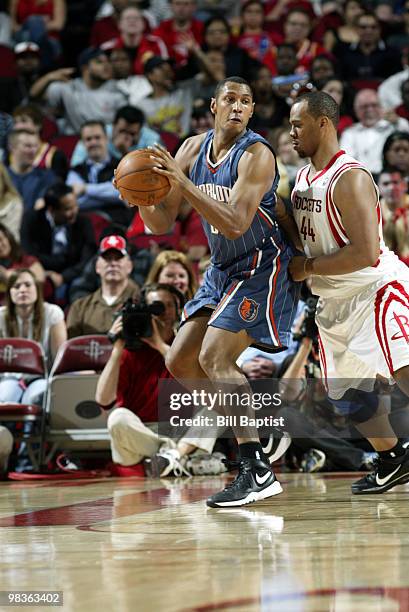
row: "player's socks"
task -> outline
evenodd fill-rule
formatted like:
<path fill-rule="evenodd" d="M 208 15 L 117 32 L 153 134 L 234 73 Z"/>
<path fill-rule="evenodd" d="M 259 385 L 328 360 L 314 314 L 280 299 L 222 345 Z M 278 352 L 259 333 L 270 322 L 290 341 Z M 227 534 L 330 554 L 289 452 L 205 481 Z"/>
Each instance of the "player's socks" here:
<path fill-rule="evenodd" d="M 401 457 L 405 454 L 406 450 L 404 446 L 402 445 L 400 441 L 398 441 L 396 445 L 392 448 L 385 451 L 382 451 L 378 452 L 380 458 L 388 460 L 388 459 L 393 458 Z"/>
<path fill-rule="evenodd" d="M 397 485 L 403 484 L 409 481 L 409 450 L 406 450 L 404 454 L 392 457 L 390 452 L 388 457 L 379 457 L 375 470 L 352 484 L 351 490 L 353 494 L 365 494 L 382 493 Z"/>
<path fill-rule="evenodd" d="M 260 442 L 249 442 L 243 443 L 238 445 L 239 453 L 241 459 L 254 459 L 266 461 L 267 459 L 265 456 Z"/>

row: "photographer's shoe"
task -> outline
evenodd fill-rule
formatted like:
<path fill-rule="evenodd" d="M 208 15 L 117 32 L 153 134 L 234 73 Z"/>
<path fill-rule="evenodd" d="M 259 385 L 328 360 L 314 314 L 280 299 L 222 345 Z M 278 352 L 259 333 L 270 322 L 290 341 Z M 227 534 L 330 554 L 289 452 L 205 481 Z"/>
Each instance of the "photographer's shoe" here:
<path fill-rule="evenodd" d="M 146 458 L 143 462 L 146 477 L 159 478 L 169 476 L 174 476 L 178 477 L 185 476 L 190 476 L 190 474 L 180 461 L 180 453 L 175 449 L 169 449 L 158 452 L 150 458 Z"/>
<path fill-rule="evenodd" d="M 409 449 L 404 455 L 396 458 L 383 459 L 378 458 L 375 470 L 352 484 L 351 489 L 353 494 L 365 494 L 382 493 L 397 485 L 403 484 L 409 481 Z"/>
<path fill-rule="evenodd" d="M 252 502 L 259 501 L 278 494 L 282 492 L 282 488 L 269 464 L 261 460 L 244 458 L 236 462 L 228 462 L 228 467 L 238 467 L 239 471 L 234 481 L 229 484 L 220 492 L 207 499 L 207 505 L 211 507 L 230 507 L 241 506 Z"/>
<path fill-rule="evenodd" d="M 227 471 L 226 464 L 226 457 L 223 453 L 217 452 L 212 453 L 204 453 L 188 456 L 183 464 L 186 469 L 188 470 L 191 475 L 218 475 Z"/>
<path fill-rule="evenodd" d="M 285 453 L 288 449 L 291 444 L 292 440 L 289 434 L 286 432 L 273 431 L 267 439 L 262 439 L 261 443 L 264 454 L 269 460 L 270 464 L 271 464 L 280 459 Z"/>
<path fill-rule="evenodd" d="M 308 452 L 304 453 L 304 454 L 301 460 L 301 468 L 303 472 L 308 473 L 312 473 L 317 472 L 322 469 L 325 465 L 326 461 L 326 456 L 324 452 L 320 450 L 315 448 L 311 448 Z"/>

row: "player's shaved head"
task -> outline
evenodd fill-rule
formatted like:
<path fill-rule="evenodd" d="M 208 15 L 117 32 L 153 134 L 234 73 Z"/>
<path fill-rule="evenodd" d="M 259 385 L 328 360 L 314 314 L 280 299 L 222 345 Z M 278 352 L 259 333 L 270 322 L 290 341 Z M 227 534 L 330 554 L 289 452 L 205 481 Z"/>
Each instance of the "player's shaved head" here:
<path fill-rule="evenodd" d="M 252 89 L 250 85 L 246 80 L 241 77 L 236 76 L 232 76 L 225 79 L 224 79 L 218 83 L 215 89 L 214 98 L 217 99 L 217 98 L 224 88 L 227 83 L 234 83 L 246 86 L 248 88 L 251 95 L 253 98 L 253 93 Z"/>
<path fill-rule="evenodd" d="M 315 120 L 323 116 L 328 117 L 336 129 L 339 121 L 339 106 L 332 97 L 327 92 L 320 91 L 303 94 L 295 100 L 294 105 L 305 101 L 307 104 L 307 111 Z"/>

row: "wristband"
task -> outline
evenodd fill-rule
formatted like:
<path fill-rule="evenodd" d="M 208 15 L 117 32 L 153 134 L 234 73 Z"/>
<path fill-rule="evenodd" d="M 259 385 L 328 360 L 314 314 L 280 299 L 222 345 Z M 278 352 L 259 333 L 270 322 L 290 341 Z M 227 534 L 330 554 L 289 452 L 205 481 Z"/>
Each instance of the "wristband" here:
<path fill-rule="evenodd" d="M 308 276 L 311 276 L 313 273 L 313 263 L 315 259 L 316 258 L 306 258 L 304 261 L 304 265 L 303 269 L 304 273 Z"/>
<path fill-rule="evenodd" d="M 114 343 L 122 336 L 119 334 L 115 334 L 111 332 L 109 332 L 108 331 L 107 336 L 109 340 L 112 344 L 116 344 Z"/>

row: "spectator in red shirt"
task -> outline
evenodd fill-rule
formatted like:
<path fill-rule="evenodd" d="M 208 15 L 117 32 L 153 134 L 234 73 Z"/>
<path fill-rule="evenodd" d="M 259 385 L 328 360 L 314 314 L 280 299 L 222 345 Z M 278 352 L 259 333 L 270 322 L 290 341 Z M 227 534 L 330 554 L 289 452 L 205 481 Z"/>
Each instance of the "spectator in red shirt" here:
<path fill-rule="evenodd" d="M 312 42 L 309 37 L 311 33 L 312 27 L 311 17 L 307 11 L 301 8 L 293 8 L 287 15 L 284 25 L 284 32 L 285 42 L 294 45 L 297 50 L 298 67 L 309 70 L 311 62 L 316 56 L 325 52 L 324 47 L 316 42 Z"/>
<path fill-rule="evenodd" d="M 250 57 L 267 66 L 272 74 L 276 75 L 275 48 L 270 37 L 269 33 L 264 30 L 264 14 L 263 5 L 260 0 L 249 0 L 242 6 L 242 28 L 236 42 L 238 46 L 248 53 Z"/>
<path fill-rule="evenodd" d="M 193 17 L 196 7 L 194 0 L 171 0 L 170 5 L 173 15 L 173 19 L 165 20 L 154 30 L 153 34 L 161 38 L 167 47 L 170 57 L 174 59 L 176 63 L 176 70 L 182 67 L 188 62 L 189 52 L 184 43 L 186 35 L 193 36 L 199 45 L 203 43 L 203 23 Z"/>
<path fill-rule="evenodd" d="M 142 74 L 144 65 L 148 59 L 154 56 L 159 56 L 168 59 L 168 54 L 167 47 L 159 37 L 144 33 L 146 26 L 141 12 L 137 7 L 129 6 L 122 10 L 118 19 L 119 36 L 103 44 L 102 49 L 106 50 L 110 49 L 123 48 L 126 50 L 133 64 L 135 74 Z"/>

